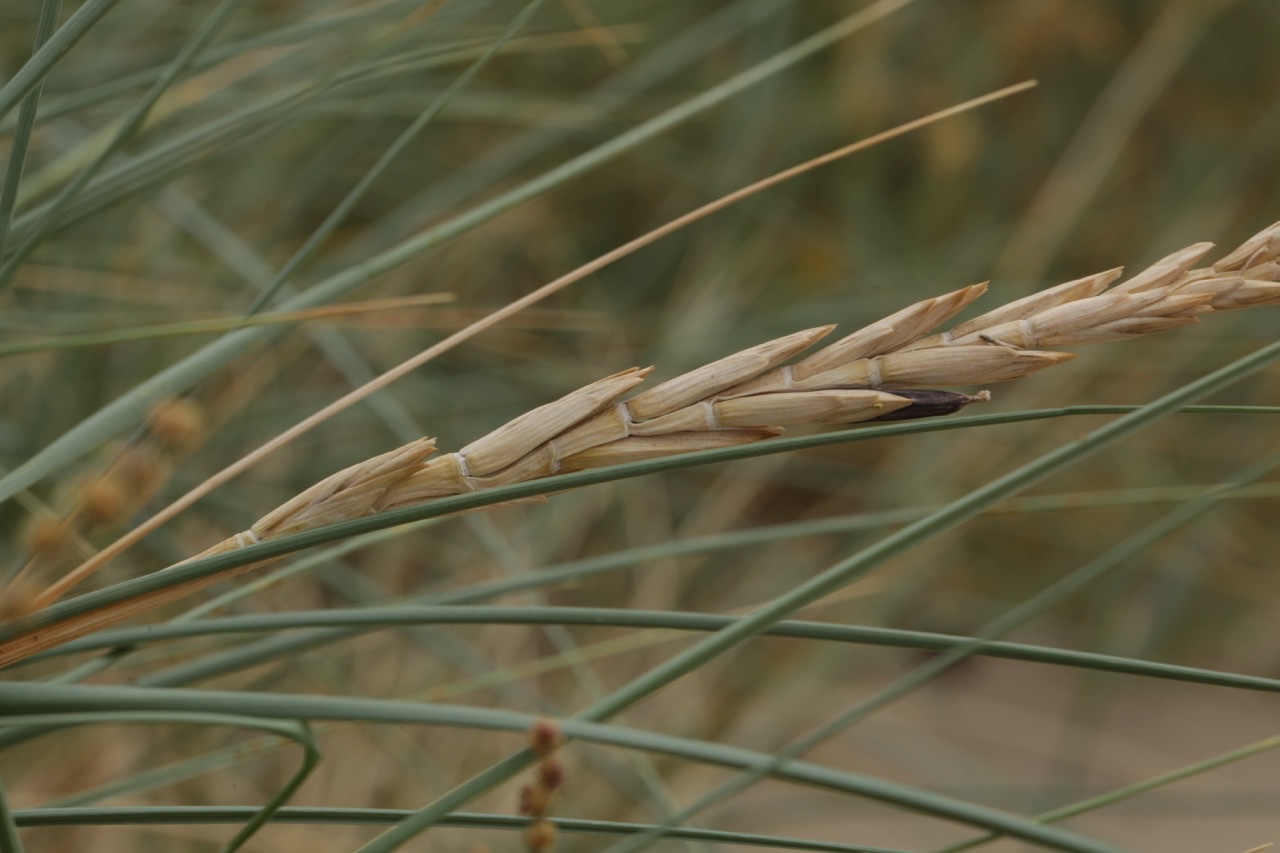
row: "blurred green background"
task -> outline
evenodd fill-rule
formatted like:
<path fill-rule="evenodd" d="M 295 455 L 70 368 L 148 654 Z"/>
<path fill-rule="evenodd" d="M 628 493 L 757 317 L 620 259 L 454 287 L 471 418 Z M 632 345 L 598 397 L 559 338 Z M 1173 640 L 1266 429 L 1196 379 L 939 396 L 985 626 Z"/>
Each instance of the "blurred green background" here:
<path fill-rule="evenodd" d="M 1280 9 L 1272 0 L 982 0 L 869 4 L 825 1 L 653 2 L 550 0 L 394 161 L 289 284 L 303 290 L 535 180 L 861 12 L 867 25 L 734 95 L 359 284 L 340 303 L 447 292 L 452 303 L 313 319 L 244 354 L 190 389 L 205 413 L 200 444 L 179 456 L 139 519 L 311 412 L 461 326 L 688 210 L 783 168 L 966 99 L 1031 78 L 1038 87 L 796 178 L 639 251 L 458 348 L 293 443 L 109 566 L 91 585 L 137 576 L 197 553 L 327 474 L 424 433 L 451 451 L 533 407 L 626 366 L 654 364 L 661 379 L 779 334 L 836 321 L 846 333 L 916 300 L 989 278 L 979 309 L 1116 265 L 1136 271 L 1170 251 L 1206 239 L 1226 251 L 1279 217 L 1280 129 L 1275 51 Z M 132 139 L 52 225 L 0 295 L 6 344 L 239 315 L 393 141 L 493 41 L 523 5 L 512 2 L 274 2 L 244 4 Z M 855 444 L 633 480 L 448 520 L 332 562 L 230 606 L 239 613 L 359 604 L 509 577 L 584 558 L 766 525 L 937 506 L 1085 432 L 1098 418 L 1063 419 Z M 812 753 L 809 758 L 1029 814 L 1275 735 L 1276 701 L 1266 695 L 976 658 Z M 1269 416 L 1173 416 L 1037 487 L 1038 502 L 1019 501 L 920 547 L 805 615 L 831 621 L 967 633 L 1275 445 Z M 1021 640 L 1280 677 L 1275 481 L 1223 506 L 1017 633 Z M 433 698 L 565 716 L 691 641 L 625 630 L 474 627 L 385 631 L 212 679 L 202 686 Z M 923 658 L 914 653 L 766 638 L 748 644 L 627 713 L 631 726 L 775 750 Z M 213 4 L 121 2 L 64 58 L 45 83 L 8 248 L 28 239 L 45 206 L 190 37 Z M 212 335 L 135 333 L 120 341 L 9 352 L 0 363 L 0 460 L 11 470 L 107 403 L 208 343 Z M 549 603 L 726 612 L 764 601 L 892 529 L 868 521 L 866 529 L 645 561 L 544 593 Z M 1259 309 L 1136 341 L 1098 345 L 1053 372 L 996 388 L 988 411 L 1099 403 L 1140 404 L 1276 339 L 1277 309 Z M 1137 850 L 1238 851 L 1279 838 L 1280 758 L 1266 754 L 1069 823 Z M 327 758 L 295 803 L 415 808 L 519 744 L 491 733 L 334 728 L 321 734 Z M 103 740 L 92 730 L 29 743 L 0 759 L 14 806 L 35 804 L 236 741 L 237 734 L 157 728 Z M 704 825 L 924 850 L 969 836 L 962 827 L 770 781 L 706 814 Z M 559 816 L 655 820 L 655 780 L 680 804 L 728 773 L 573 746 Z M 286 770 L 269 750 L 210 773 L 112 802 L 260 803 Z M 23 563 L 41 504 L 61 512 L 122 447 L 110 442 L 1 508 L 7 566 Z M 225 830 L 184 828 L 33 831 L 32 849 L 206 850 Z M 0 7 L 0 74 L 10 79 L 30 54 L 37 4 Z M 130 682 L 244 637 L 147 648 L 101 677 Z M 256 849 L 353 850 L 369 829 L 269 828 Z M 1280 373 L 1270 369 L 1219 393 L 1211 402 L 1267 405 L 1280 398 Z M 419 850 L 519 849 L 515 836 L 449 829 Z M 563 837 L 558 850 L 604 849 L 599 839 Z M 480 805 L 511 812 L 516 794 L 505 788 Z M 107 525 L 85 531 L 85 548 L 111 541 Z M 0 123 L 0 146 L 12 145 L 16 110 Z"/>

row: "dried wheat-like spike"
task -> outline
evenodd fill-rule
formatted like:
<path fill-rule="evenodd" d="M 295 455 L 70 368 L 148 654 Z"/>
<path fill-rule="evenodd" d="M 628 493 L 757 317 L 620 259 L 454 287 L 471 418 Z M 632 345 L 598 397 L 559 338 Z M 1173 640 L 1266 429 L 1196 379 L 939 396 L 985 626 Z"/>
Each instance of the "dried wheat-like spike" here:
<path fill-rule="evenodd" d="M 716 395 L 726 386 L 746 376 L 754 376 L 793 355 L 828 334 L 834 325 L 803 331 L 736 353 L 697 370 L 689 372 L 584 420 L 551 440 L 551 457 L 556 460 L 564 459 L 600 445 L 623 439 L 634 434 L 651 434 L 678 431 L 692 427 L 674 427 L 662 425 L 675 422 L 664 419 L 679 413 L 680 423 L 692 423 L 688 410 Z M 714 427 L 699 424 L 700 429 L 710 429 Z M 736 424 L 721 424 L 726 428 Z"/>
<path fill-rule="evenodd" d="M 810 346 L 833 330 L 836 326 L 828 325 L 791 334 L 739 352 L 665 382 L 628 400 L 626 404 L 634 420 L 638 421 L 656 417 L 674 411 L 706 398 L 724 389 L 770 369 Z"/>
<path fill-rule="evenodd" d="M 1067 339 L 1072 333 L 1088 329 L 1112 318 L 1131 315 L 1134 311 L 1159 302 L 1164 296 L 1163 292 L 1135 295 L 1106 293 L 1061 304 L 1024 318 L 989 326 L 962 336 L 954 336 L 949 345 L 975 345 L 985 341 L 1029 349 L 1051 339 Z"/>
<path fill-rule="evenodd" d="M 434 498 L 467 493 L 475 490 L 473 479 L 465 471 L 462 459 L 455 453 L 449 453 L 432 460 L 397 485 L 396 491 L 389 501 L 389 505 L 402 506 Z"/>
<path fill-rule="evenodd" d="M 414 502 L 551 475 L 614 459 L 633 459 L 770 437 L 786 423 L 844 423 L 923 416 L 987 398 L 909 388 L 990 383 L 1018 378 L 1073 358 L 1072 354 L 1034 349 L 1129 338 L 1193 323 L 1204 313 L 1280 303 L 1280 222 L 1264 229 L 1208 268 L 1190 269 L 1212 246 L 1201 242 L 1166 256 L 1132 278 L 1107 290 L 1122 274 L 1118 268 L 1062 284 L 1008 304 L 935 335 L 925 334 L 963 309 L 987 289 L 983 283 L 915 303 L 789 366 L 778 366 L 831 332 L 833 325 L 805 330 L 738 352 L 618 403 L 619 398 L 649 375 L 649 369 L 632 368 L 596 382 L 531 411 L 457 452 L 427 461 L 435 442 L 425 438 L 333 475 L 259 520 L 248 536 L 263 539 Z"/>
<path fill-rule="evenodd" d="M 621 403 L 599 413 L 557 437 L 551 443 L 557 458 L 563 459 L 599 445 L 622 439 L 630 435 L 633 422 L 627 404 Z"/>
<path fill-rule="evenodd" d="M 435 498 L 457 495 L 553 475 L 559 471 L 558 458 L 550 441 L 538 446 L 501 470 L 486 476 L 475 476 L 468 474 L 465 461 L 458 453 L 447 454 L 431 461 L 398 483 L 386 497 L 385 508 L 389 509 L 413 505 Z"/>
<path fill-rule="evenodd" d="M 767 437 L 787 423 L 838 423 L 922 416 L 984 398 L 904 388 L 992 383 L 1017 378 L 1073 358 L 1073 354 L 1038 350 L 1134 337 L 1197 322 L 1204 313 L 1280 303 L 1280 222 L 1255 235 L 1209 268 L 1190 269 L 1212 246 L 1202 242 L 1173 253 L 1110 290 L 1122 272 L 1117 268 L 1053 287 L 961 323 L 947 332 L 924 337 L 931 329 L 958 313 L 987 289 L 982 283 L 913 304 L 789 366 L 778 366 L 831 332 L 832 325 L 801 331 L 734 354 L 618 403 L 619 399 L 650 372 L 635 368 L 607 377 L 519 417 L 458 452 L 427 461 L 435 443 L 424 439 L 333 475 L 261 519 L 249 533 L 260 540 L 413 502 L 542 477 L 610 459 L 633 459 Z"/>
<path fill-rule="evenodd" d="M 1025 347 L 1067 346 L 1128 338 L 1194 323 L 1198 314 L 1280 303 L 1280 260 L 1280 222 L 1261 231 L 1209 268 L 1189 269 L 1211 249 L 1211 243 L 1199 243 L 1172 253 L 1130 279 L 1106 290 L 1120 275 L 1119 268 L 1045 290 L 965 322 L 948 331 L 905 344 L 903 350 L 986 344 Z M 1122 299 L 1125 295 L 1139 297 L 1134 300 Z"/>
<path fill-rule="evenodd" d="M 1214 311 L 1224 311 L 1280 303 L 1280 262 L 1269 261 L 1235 274 L 1221 274 L 1209 269 L 1191 271 L 1178 286 L 1179 292 L 1199 292 L 1212 294 L 1210 308 Z"/>

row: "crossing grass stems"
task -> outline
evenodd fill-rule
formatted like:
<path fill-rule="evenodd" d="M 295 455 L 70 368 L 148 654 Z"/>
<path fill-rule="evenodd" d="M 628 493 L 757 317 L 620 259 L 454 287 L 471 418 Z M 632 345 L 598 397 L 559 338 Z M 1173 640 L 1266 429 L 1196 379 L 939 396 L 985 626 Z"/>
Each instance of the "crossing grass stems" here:
<path fill-rule="evenodd" d="M 793 362 L 836 328 L 830 325 L 804 330 L 751 347 L 630 396 L 653 369 L 634 367 L 599 380 L 522 415 L 459 450 L 435 457 L 435 439 L 424 437 L 331 475 L 261 518 L 251 528 L 221 542 L 192 559 L 223 553 L 254 543 L 437 498 L 581 470 L 769 439 L 796 424 L 837 424 L 943 415 L 989 398 L 989 391 L 971 395 L 944 389 L 1018 379 L 1076 357 L 1057 348 L 1131 338 L 1191 324 L 1212 313 L 1280 304 L 1280 221 L 1208 266 L 1195 267 L 1214 246 L 1203 242 L 1176 251 L 1126 280 L 1120 267 L 1061 284 L 997 308 L 939 333 L 933 333 L 986 292 L 985 282 L 915 303 Z M 11 639 L 0 647 L 1 666 L 176 600 L 216 581 L 262 566 L 254 563 L 174 587 Z"/>

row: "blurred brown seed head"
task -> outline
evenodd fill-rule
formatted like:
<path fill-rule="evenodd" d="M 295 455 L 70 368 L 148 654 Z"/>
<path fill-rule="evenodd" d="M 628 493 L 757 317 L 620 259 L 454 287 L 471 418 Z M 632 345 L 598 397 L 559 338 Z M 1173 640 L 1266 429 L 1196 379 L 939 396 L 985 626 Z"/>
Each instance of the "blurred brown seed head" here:
<path fill-rule="evenodd" d="M 523 815 L 538 817 L 545 813 L 549 805 L 550 799 L 548 791 L 540 785 L 530 784 L 521 787 L 518 802 L 518 812 Z"/>
<path fill-rule="evenodd" d="M 130 492 L 123 480 L 114 475 L 110 474 L 88 482 L 75 498 L 80 513 L 90 526 L 110 526 L 120 523 L 129 510 L 130 504 L 129 496 Z"/>
<path fill-rule="evenodd" d="M 530 747 L 538 757 L 544 757 L 548 755 L 559 745 L 561 738 L 561 732 L 557 724 L 550 720 L 538 720 L 530 729 Z"/>
<path fill-rule="evenodd" d="M 188 452 L 198 446 L 203 439 L 206 423 L 204 408 L 190 399 L 170 399 L 157 404 L 150 412 L 147 423 L 151 433 L 158 443 L 176 452 Z"/>
<path fill-rule="evenodd" d="M 154 448 L 143 445 L 137 445 L 124 451 L 117 464 L 115 470 L 120 479 L 126 483 L 136 503 L 141 504 L 150 499 L 163 485 L 168 479 L 173 467 L 158 455 Z"/>
<path fill-rule="evenodd" d="M 52 513 L 46 512 L 31 517 L 26 524 L 22 536 L 23 542 L 29 552 L 39 559 L 55 559 L 64 555 L 70 550 L 71 532 L 67 521 L 58 517 Z"/>
<path fill-rule="evenodd" d="M 526 849 L 532 853 L 542 853 L 551 849 L 556 839 L 557 832 L 554 824 L 546 820 L 539 820 L 529 826 L 525 833 Z"/>
<path fill-rule="evenodd" d="M 564 777 L 564 766 L 554 758 L 547 758 L 539 765 L 537 773 L 538 784 L 550 793 L 556 791 L 563 785 Z"/>

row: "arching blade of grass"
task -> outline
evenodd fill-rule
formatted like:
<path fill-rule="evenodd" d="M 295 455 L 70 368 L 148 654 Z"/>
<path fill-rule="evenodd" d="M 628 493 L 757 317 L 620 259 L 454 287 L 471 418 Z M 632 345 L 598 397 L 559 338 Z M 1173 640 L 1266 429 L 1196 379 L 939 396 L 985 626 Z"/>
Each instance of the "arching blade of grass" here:
<path fill-rule="evenodd" d="M 18 115 L 0 196 L 0 258 L 4 258 L 7 239 L 30 141 L 40 101 L 42 82 L 38 80 L 31 93 L 24 99 Z M 34 46 L 36 52 L 49 39 L 55 28 L 61 5 L 59 0 L 44 0 L 36 27 Z"/>
<path fill-rule="evenodd" d="M 237 850 L 259 829 L 264 826 L 313 771 L 320 758 L 320 751 L 311 734 L 304 724 L 230 712 L 190 711 L 134 711 L 69 710 L 62 712 L 24 716 L 20 714 L 4 715 L 6 723 L 50 733 L 71 727 L 113 724 L 144 725 L 171 724 L 246 728 L 266 732 L 276 737 L 289 740 L 302 747 L 303 759 L 298 770 L 263 806 L 249 815 L 243 827 L 222 849 L 229 851 Z"/>
<path fill-rule="evenodd" d="M 542 0 L 530 0 L 476 60 L 461 74 L 416 118 L 382 154 L 377 161 L 359 180 L 299 248 L 279 270 L 273 279 L 254 300 L 245 313 L 253 315 L 272 300 L 289 278 L 314 256 L 320 247 L 349 215 L 353 208 L 410 144 L 440 112 L 507 44 L 528 22 L 541 5 Z"/>
<path fill-rule="evenodd" d="M 12 229 L 16 237 L 26 242 L 42 232 L 52 232 L 90 217 L 140 192 L 166 183 L 213 156 L 225 156 L 285 127 L 288 121 L 309 105 L 341 94 L 347 87 L 376 84 L 381 78 L 401 76 L 403 68 L 376 58 L 357 61 L 319 80 L 277 85 L 265 95 L 250 99 L 233 110 L 186 130 L 174 133 L 132 157 L 109 168 L 85 186 L 76 188 L 75 198 L 63 203 L 56 200 L 36 205 L 16 219 Z M 73 167 L 86 157 L 98 162 L 113 140 L 95 138 L 68 153 L 66 166 Z M 438 49 L 427 48 L 417 51 L 418 64 L 447 64 L 456 58 L 452 55 L 441 56 Z M 44 191 L 57 181 L 49 177 L 36 183 L 36 191 Z M 54 176 L 66 167 L 59 165 Z M 22 197 L 30 195 L 24 187 Z"/>
<path fill-rule="evenodd" d="M 17 827 L 12 810 L 10 809 L 4 787 L 3 780 L 0 780 L 0 849 L 14 853 L 22 853 L 23 847 L 17 831 Z"/>
<path fill-rule="evenodd" d="M 123 117 L 111 138 L 94 159 L 66 184 L 43 212 L 38 222 L 24 235 L 21 243 L 0 267 L 0 294 L 4 291 L 18 269 L 56 222 L 61 212 L 88 184 L 93 177 L 141 128 L 148 115 L 164 93 L 188 70 L 195 59 L 229 19 L 242 0 L 224 0 L 199 27 L 142 99 Z"/>
<path fill-rule="evenodd" d="M 35 53 L 0 90 L 0 117 L 4 116 L 23 99 L 30 95 L 63 56 L 82 38 L 90 32 L 96 23 L 114 7 L 118 0 L 86 0 Z"/>
<path fill-rule="evenodd" d="M 338 32 L 349 32 L 366 22 L 375 22 L 402 17 L 421 5 L 415 0 L 393 0 L 379 5 L 372 5 L 350 12 L 287 24 L 262 34 L 254 34 L 211 47 L 199 57 L 191 68 L 199 72 L 232 58 L 264 48 L 302 44 L 317 36 Z M 144 70 L 121 74 L 88 87 L 47 99 L 39 118 L 46 120 L 75 114 L 89 107 L 98 106 L 119 96 L 144 91 L 164 72 L 164 66 L 156 66 Z M 11 132 L 16 122 L 0 120 L 0 134 Z"/>
<path fill-rule="evenodd" d="M 94 650 L 146 645 L 179 639 L 259 632 L 273 636 L 308 628 L 357 628 L 362 633 L 408 626 L 443 625 L 569 625 L 623 627 L 669 632 L 713 632 L 733 624 L 735 616 L 674 611 L 549 606 L 412 605 L 302 611 L 207 618 L 189 622 L 103 631 L 32 658 L 32 662 Z M 930 651 L 947 653 L 948 664 L 956 650 L 969 654 L 1216 686 L 1280 693 L 1280 679 L 1057 648 L 987 639 L 985 635 L 965 636 L 887 628 L 856 626 L 786 619 L 761 632 L 765 635 Z M 145 686 L 175 686 L 192 683 L 192 679 L 174 676 L 161 682 L 154 673 L 137 682 Z M 1080 571 L 1065 579 L 1068 593 L 1083 583 Z M 1100 560 L 1089 563 L 1090 574 L 1097 573 Z M 1110 551 L 1106 558 L 1109 563 L 1118 558 Z M 1153 533 L 1144 531 L 1142 537 L 1149 540 Z M 1126 552 L 1136 546 L 1125 543 Z M 1063 593 L 1054 589 L 1055 599 Z"/>
<path fill-rule="evenodd" d="M 229 806 L 180 806 L 38 808 L 19 810 L 14 814 L 19 827 L 188 825 L 242 822 L 254 813 L 250 808 Z M 824 853 L 911 853 L 899 849 L 743 832 L 686 828 L 671 833 L 675 839 Z M 387 825 L 410 813 L 404 809 L 284 807 L 273 815 L 272 822 L 320 825 Z M 650 828 L 648 824 L 557 817 L 555 822 L 559 830 L 568 834 L 615 836 L 632 834 Z M 505 815 L 470 813 L 455 813 L 443 822 L 445 826 L 520 831 L 528 827 L 530 818 Z"/>
<path fill-rule="evenodd" d="M 531 715 L 488 708 L 385 700 L 222 691 L 177 690 L 100 685 L 59 685 L 0 682 L 0 717 L 69 712 L 191 711 L 314 720 L 336 720 L 444 726 L 524 733 L 539 720 Z M 1063 830 L 1041 826 L 1005 812 L 963 802 L 908 786 L 802 761 L 789 762 L 772 774 L 779 779 L 867 797 L 896 806 L 979 827 L 999 830 L 1019 838 L 1074 853 L 1121 853 L 1118 849 Z M 738 768 L 756 767 L 771 760 L 766 753 L 704 741 L 579 720 L 557 722 L 566 737 L 625 748 L 656 752 L 714 765 Z"/>
<path fill-rule="evenodd" d="M 1275 343 L 1186 385 L 1072 443 L 1063 446 L 979 488 L 928 517 L 910 525 L 798 586 L 774 601 L 629 682 L 604 701 L 593 704 L 578 714 L 577 719 L 596 721 L 609 718 L 806 605 L 832 593 L 891 558 L 977 515 L 985 508 L 1176 411 L 1181 406 L 1224 387 L 1280 358 L 1280 343 Z M 531 765 L 535 756 L 527 749 L 494 766 L 440 798 L 366 846 L 361 853 L 379 853 L 390 850 L 435 824 L 440 817 Z"/>
<path fill-rule="evenodd" d="M 1256 742 L 1145 780 L 1141 782 L 1117 788 L 1109 792 L 1036 815 L 1034 819 L 1041 822 L 1050 823 L 1099 809 L 1120 801 L 1230 764 L 1272 749 L 1280 748 L 1280 734 Z M 941 849 L 937 853 L 958 853 L 998 839 L 1001 835 L 997 833 L 982 836 Z"/>
<path fill-rule="evenodd" d="M 1058 409 L 889 424 L 839 432 L 773 440 L 765 443 L 705 451 L 554 476 L 478 492 L 439 499 L 425 504 L 393 510 L 278 538 L 219 555 L 193 560 L 160 572 L 127 581 L 46 608 L 28 618 L 0 626 L 0 650 L 11 649 L 17 639 L 32 631 L 45 631 L 52 626 L 91 619 L 96 610 L 105 612 L 131 601 L 156 594 L 168 594 L 183 584 L 196 583 L 234 568 L 311 547 L 394 526 L 563 490 L 672 470 L 853 441 L 904 436 L 924 432 L 979 427 L 1077 414 L 1096 414 L 1123 411 L 1137 416 L 1151 407 L 1066 407 Z M 1271 414 L 1269 406 L 1250 410 Z"/>
<path fill-rule="evenodd" d="M 517 170 L 572 134 L 574 124 L 558 120 L 554 113 L 545 123 L 529 129 L 489 151 L 481 152 L 468 168 L 441 177 L 427 191 L 389 212 L 385 219 L 390 225 L 375 222 L 367 233 L 357 238 L 347 255 L 356 258 L 406 236 L 402 222 L 414 223 L 443 214 L 469 199 L 486 194 Z M 750 26 L 759 24 L 786 7 L 786 0 L 743 0 L 708 12 L 707 16 L 637 58 L 580 99 L 596 114 L 609 117 L 633 102 L 636 96 L 688 66 L 696 57 L 701 57 L 731 41 Z M 568 109 L 577 112 L 577 102 Z"/>
<path fill-rule="evenodd" d="M 453 294 L 439 293 L 409 297 L 332 305 L 300 312 L 271 312 L 248 318 L 239 316 L 204 320 L 195 320 L 97 332 L 76 332 L 53 337 L 0 344 L 0 358 L 23 353 L 100 345 L 108 343 L 141 341 L 167 337 L 184 337 L 200 334 L 221 334 L 240 327 L 304 322 L 311 319 L 331 320 L 371 313 L 402 310 L 453 301 Z"/>
<path fill-rule="evenodd" d="M 900 676 L 871 696 L 840 713 L 817 729 L 778 751 L 774 761 L 780 763 L 804 754 L 955 666 L 971 655 L 980 654 L 990 641 L 1003 637 L 1133 557 L 1137 556 L 1159 540 L 1184 528 L 1192 521 L 1215 507 L 1221 495 L 1260 479 L 1280 464 L 1280 449 L 1240 471 L 1221 487 L 1193 498 L 1151 524 L 985 625 L 975 635 L 955 644 L 933 659 Z M 669 826 L 674 826 L 747 789 L 763 776 L 760 769 L 738 776 L 706 793 L 667 821 Z M 665 834 L 665 827 L 655 829 L 617 844 L 607 853 L 632 853 L 645 848 Z"/>

